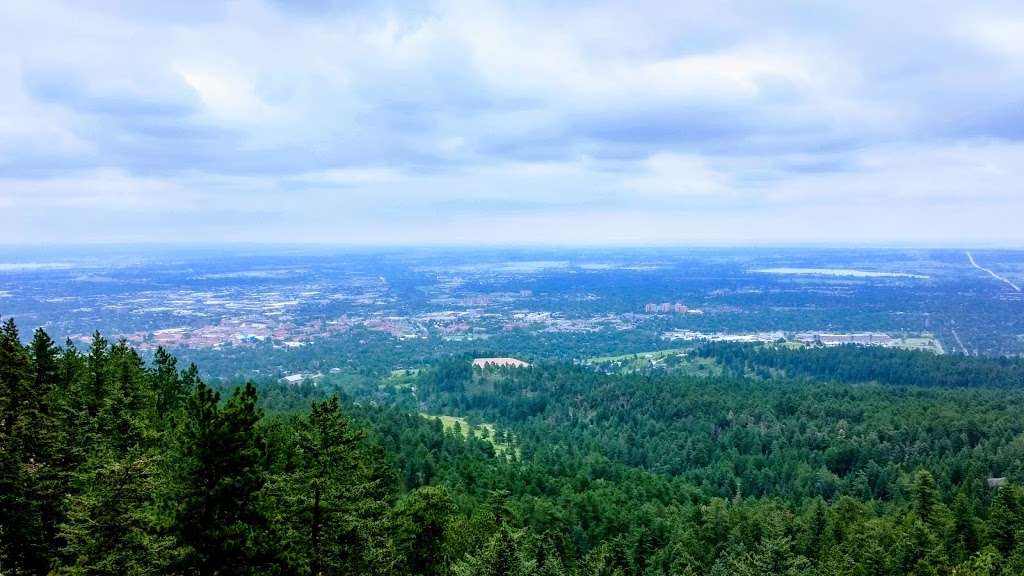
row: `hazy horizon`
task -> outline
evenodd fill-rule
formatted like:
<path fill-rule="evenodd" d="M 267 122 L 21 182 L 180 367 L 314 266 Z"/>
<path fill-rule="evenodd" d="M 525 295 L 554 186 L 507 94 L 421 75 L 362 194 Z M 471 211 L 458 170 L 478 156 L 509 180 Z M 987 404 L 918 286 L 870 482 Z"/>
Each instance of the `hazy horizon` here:
<path fill-rule="evenodd" d="M 1024 243 L 967 243 L 958 245 L 920 242 L 858 242 L 826 241 L 742 243 L 706 242 L 587 243 L 515 242 L 479 242 L 475 243 L 413 242 L 354 242 L 218 241 L 176 242 L 146 241 L 131 242 L 117 241 L 94 241 L 90 242 L 66 243 L 0 242 L 0 251 L 24 249 L 45 251 L 56 250 L 92 250 L 96 249 L 127 250 L 194 250 L 227 251 L 234 249 L 333 250 L 402 250 L 501 251 L 505 250 L 552 251 L 590 250 L 594 251 L 631 250 L 741 250 L 829 250 L 908 251 L 965 251 L 976 250 L 996 252 L 1003 251 L 1014 252 L 1024 250 Z"/>

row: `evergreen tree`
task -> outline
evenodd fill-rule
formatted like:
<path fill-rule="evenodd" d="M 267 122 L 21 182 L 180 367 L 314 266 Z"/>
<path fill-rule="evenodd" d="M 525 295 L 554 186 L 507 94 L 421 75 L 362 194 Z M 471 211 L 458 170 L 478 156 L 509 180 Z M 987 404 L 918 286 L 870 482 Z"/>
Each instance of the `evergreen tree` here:
<path fill-rule="evenodd" d="M 60 353 L 59 377 L 57 383 L 53 405 L 58 433 L 60 437 L 60 458 L 63 469 L 69 473 L 86 459 L 88 450 L 94 445 L 92 433 L 92 423 L 85 404 L 87 383 L 89 376 L 86 357 L 77 350 L 71 340 L 67 340 Z"/>
<path fill-rule="evenodd" d="M 122 340 L 109 349 L 106 360 L 108 373 L 106 381 L 107 388 L 103 395 L 102 405 L 98 419 L 99 430 L 104 440 L 121 455 L 133 447 L 146 444 L 153 441 L 155 432 L 152 427 L 155 396 L 150 388 L 143 362 L 136 352 Z"/>
<path fill-rule="evenodd" d="M 903 536 L 895 552 L 899 560 L 899 565 L 903 574 L 918 576 L 937 576 L 944 573 L 946 569 L 946 556 L 942 540 L 938 536 L 927 524 L 918 517 L 907 516 Z"/>
<path fill-rule="evenodd" d="M 388 529 L 386 515 L 388 500 L 379 498 L 377 479 L 373 475 L 372 456 L 364 446 L 364 434 L 353 426 L 341 410 L 338 397 L 311 404 L 308 415 L 300 417 L 295 424 L 294 442 L 286 445 L 291 460 L 284 471 L 279 474 L 270 491 L 278 501 L 290 534 L 288 540 L 300 570 L 312 574 L 382 573 L 395 559 L 388 549 L 382 533 Z"/>
<path fill-rule="evenodd" d="M 965 492 L 961 490 L 954 499 L 953 506 L 953 524 L 952 529 L 953 541 L 951 551 L 955 552 L 959 561 L 965 561 L 979 550 L 979 542 L 977 522 L 972 505 Z"/>
<path fill-rule="evenodd" d="M 934 477 L 926 469 L 917 471 L 914 477 L 912 490 L 914 511 L 923 523 L 933 529 L 939 526 L 943 519 L 941 497 L 935 483 Z"/>
<path fill-rule="evenodd" d="M 249 574 L 269 568 L 275 564 L 267 543 L 267 518 L 260 505 L 259 494 L 265 483 L 265 448 L 257 425 L 261 417 L 255 388 L 250 384 L 237 390 L 222 408 L 218 394 L 200 381 L 186 408 L 186 415 L 180 428 L 175 459 L 175 484 L 171 493 L 174 510 L 173 532 L 184 551 L 179 567 L 186 572 L 200 574 Z"/>
<path fill-rule="evenodd" d="M 1017 545 L 1017 532 L 1024 526 L 1022 517 L 1021 502 L 1017 489 L 1010 484 L 999 488 L 990 505 L 987 526 L 988 539 L 1004 556 L 1009 556 Z"/>
<path fill-rule="evenodd" d="M 177 359 L 162 347 L 158 347 L 154 354 L 152 368 L 150 372 L 152 387 L 156 395 L 156 414 L 159 419 L 164 420 L 174 411 L 183 405 L 191 391 L 187 389 L 185 380 L 177 369 Z"/>
<path fill-rule="evenodd" d="M 38 508 L 39 504 L 33 494 L 36 466 L 36 446 L 33 425 L 39 418 L 37 413 L 38 403 L 33 398 L 33 369 L 29 352 L 21 343 L 17 326 L 11 317 L 0 326 L 0 572 L 16 574 L 45 572 L 44 530 Z"/>
<path fill-rule="evenodd" d="M 805 556 L 812 559 L 818 558 L 820 554 L 823 540 L 827 527 L 827 507 L 821 498 L 816 498 L 811 508 L 809 517 L 806 521 L 802 538 L 800 548 Z"/>
<path fill-rule="evenodd" d="M 423 576 L 439 576 L 445 573 L 448 563 L 446 552 L 447 531 L 455 506 L 446 489 L 442 487 L 427 486 L 416 489 L 399 501 L 395 512 L 404 547 L 409 553 L 408 569 L 410 573 Z"/>
<path fill-rule="evenodd" d="M 166 574 L 177 553 L 172 537 L 163 535 L 159 529 L 160 517 L 155 506 L 155 495 L 159 489 L 157 456 L 140 448 L 134 448 L 122 458 L 108 450 L 97 450 L 75 475 L 75 493 L 69 498 L 67 522 L 62 525 L 62 536 L 67 542 L 64 552 L 73 561 L 60 572 L 75 575 L 153 575 Z"/>
<path fill-rule="evenodd" d="M 102 408 L 107 390 L 109 346 L 108 341 L 97 331 L 93 335 L 89 351 L 85 358 L 88 372 L 88 377 L 82 392 L 82 401 L 87 414 L 91 419 L 95 418 Z"/>
<path fill-rule="evenodd" d="M 33 370 L 33 385 L 29 403 L 24 407 L 28 433 L 25 444 L 31 466 L 30 497 L 35 501 L 40 530 L 36 546 L 39 551 L 37 565 L 52 565 L 56 558 L 56 551 L 60 548 L 59 527 L 64 518 L 63 500 L 69 489 L 72 468 L 67 460 L 65 452 L 67 433 L 61 426 L 62 403 L 64 396 L 59 388 L 61 365 L 59 349 L 44 330 L 37 329 L 29 346 Z"/>
<path fill-rule="evenodd" d="M 525 544 L 525 536 L 523 531 L 514 530 L 506 524 L 502 524 L 500 528 L 479 552 L 468 555 L 453 566 L 452 573 L 456 576 L 533 576 L 536 568 L 536 562 L 531 552 Z"/>
<path fill-rule="evenodd" d="M 788 576 L 798 576 L 806 572 L 809 568 L 809 563 L 805 557 L 795 554 L 792 539 L 786 530 L 787 521 L 778 514 L 768 514 L 761 538 L 751 555 L 749 566 L 753 574 Z"/>
<path fill-rule="evenodd" d="M 47 396 L 60 379 L 60 365 L 59 350 L 53 340 L 42 328 L 37 328 L 33 334 L 33 338 L 29 346 L 34 369 L 33 380 L 33 387 L 36 394 Z"/>
<path fill-rule="evenodd" d="M 569 572 L 565 567 L 558 552 L 550 539 L 544 538 L 540 543 L 534 545 L 535 554 L 534 565 L 534 576 L 568 576 Z"/>
<path fill-rule="evenodd" d="M 1011 574 L 1015 575 L 1024 574 L 1024 547 L 1018 545 L 1002 565 L 1002 574 Z"/>
<path fill-rule="evenodd" d="M 987 547 L 972 557 L 951 568 L 951 576 L 1000 576 L 1005 573 L 1002 569 L 1003 560 L 998 551 L 991 547 Z"/>

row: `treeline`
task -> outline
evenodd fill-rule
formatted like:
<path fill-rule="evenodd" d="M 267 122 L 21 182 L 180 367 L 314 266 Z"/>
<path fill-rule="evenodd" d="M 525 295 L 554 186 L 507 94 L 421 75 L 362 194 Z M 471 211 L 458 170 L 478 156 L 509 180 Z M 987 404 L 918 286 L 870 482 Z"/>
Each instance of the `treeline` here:
<path fill-rule="evenodd" d="M 567 361 L 577 358 L 654 349 L 665 344 L 658 331 L 637 330 L 633 331 L 566 333 L 532 332 L 526 329 L 499 332 L 487 340 L 449 341 L 435 335 L 422 339 L 398 340 L 385 333 L 358 328 L 296 348 L 275 347 L 270 341 L 249 347 L 223 347 L 215 349 L 181 349 L 179 355 L 202 367 L 203 373 L 217 379 L 250 378 L 257 375 L 283 375 L 290 372 L 327 372 L 334 367 L 353 377 L 383 377 L 393 369 L 417 366 L 432 362 L 435 358 L 449 355 L 474 354 L 481 356 L 507 355 Z"/>
<path fill-rule="evenodd" d="M 852 386 L 818 382 L 694 377 L 659 374 L 608 375 L 565 364 L 540 364 L 528 369 L 471 370 L 466 362 L 456 360 L 421 373 L 417 394 L 431 409 L 494 422 L 516 434 L 524 460 L 532 462 L 574 461 L 596 454 L 625 466 L 683 479 L 706 494 L 728 498 L 737 494 L 799 501 L 819 497 L 830 500 L 845 494 L 886 502 L 905 497 L 907 476 L 919 468 L 930 470 L 947 496 L 960 487 L 971 487 L 977 500 L 988 492 L 982 485 L 992 476 L 1024 480 L 1024 422 L 1020 417 L 1024 391 L 915 389 L 874 385 Z"/>
<path fill-rule="evenodd" d="M 1024 423 L 1019 419 L 1020 394 L 1012 391 L 935 390 L 671 376 L 607 376 L 561 363 L 525 369 L 473 370 L 465 357 L 439 362 L 414 379 L 418 409 L 495 424 L 497 438 L 468 438 L 417 412 L 384 405 L 389 380 L 354 387 L 348 401 L 325 387 L 245 384 L 227 389 L 206 385 L 192 365 L 182 371 L 173 357 L 160 350 L 148 366 L 131 347 L 95 336 L 88 351 L 55 343 L 40 329 L 25 346 L 9 319 L 0 332 L 0 574 L 247 574 L 607 576 L 694 575 L 1014 575 L 1024 573 L 1024 495 L 1021 490 Z"/>
<path fill-rule="evenodd" d="M 459 514 L 452 496 L 442 487 L 429 485 L 447 461 L 487 462 L 495 457 L 490 444 L 443 431 L 441 423 L 384 409 L 366 410 L 360 421 L 381 425 L 383 443 L 401 447 L 394 455 L 386 453 L 374 431 L 347 416 L 338 397 L 305 392 L 312 404 L 300 412 L 264 416 L 253 384 L 237 387 L 225 399 L 200 379 L 194 366 L 179 371 L 175 358 L 160 350 L 149 367 L 126 343 L 110 343 L 97 333 L 87 352 L 55 344 L 45 332 L 37 329 L 28 347 L 22 344 L 14 321 L 7 319 L 0 334 L 0 574 L 473 574 L 503 538 L 513 538 L 521 549 L 522 535 L 506 524 L 501 493 L 473 503 L 473 514 Z"/>
<path fill-rule="evenodd" d="M 417 392 L 430 409 L 466 415 L 515 432 L 532 486 L 545 487 L 551 478 L 576 477 L 588 493 L 595 478 L 604 481 L 604 504 L 590 507 L 609 513 L 580 521 L 581 502 L 562 506 L 558 488 L 539 497 L 523 492 L 517 504 L 525 510 L 544 509 L 539 518 L 526 517 L 531 527 L 554 526 L 557 534 L 583 530 L 582 545 L 599 548 L 617 541 L 635 562 L 624 574 L 783 573 L 787 571 L 745 571 L 767 538 L 789 550 L 785 554 L 801 574 L 952 574 L 1018 574 L 1023 569 L 1024 549 L 1016 535 L 1024 528 L 1016 489 L 1010 487 L 1024 478 L 1024 421 L 1020 420 L 1021 392 L 985 389 L 914 389 L 876 385 L 854 386 L 782 379 L 691 378 L 669 375 L 605 375 L 580 367 L 540 364 L 528 369 L 471 370 L 461 358 L 422 373 Z M 708 512 L 716 506 L 727 507 L 729 519 L 717 538 L 705 531 Z M 762 526 L 779 526 L 772 537 L 746 523 L 750 514 Z M 589 527 L 614 525 L 616 513 L 621 521 L 617 529 L 596 535 Z M 644 563 L 667 554 L 674 560 L 654 568 Z M 970 567 L 979 562 L 992 565 L 979 573 Z M 659 531 L 667 523 L 678 531 Z M 672 555 L 684 550 L 687 561 Z M 817 515 L 817 529 L 807 525 Z M 930 515 L 940 509 L 941 521 Z"/>
<path fill-rule="evenodd" d="M 695 353 L 700 356 L 714 359 L 736 376 L 750 373 L 763 377 L 783 375 L 793 378 L 809 378 L 822 381 L 852 383 L 876 382 L 886 384 L 925 387 L 994 388 L 1024 389 L 1024 359 L 1011 357 L 975 357 L 957 354 L 939 355 L 928 352 L 869 346 L 844 345 L 833 347 L 817 347 L 793 349 L 782 346 L 770 346 L 728 343 L 708 343 L 697 348 Z"/>

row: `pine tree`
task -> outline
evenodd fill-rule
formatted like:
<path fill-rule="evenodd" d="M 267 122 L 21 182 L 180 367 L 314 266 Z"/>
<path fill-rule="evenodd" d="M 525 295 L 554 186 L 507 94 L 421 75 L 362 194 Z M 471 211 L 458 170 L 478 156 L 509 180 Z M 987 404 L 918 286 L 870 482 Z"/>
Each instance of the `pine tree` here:
<path fill-rule="evenodd" d="M 67 437 L 61 427 L 61 404 L 63 397 L 59 388 L 61 368 L 59 350 L 46 332 L 41 329 L 37 329 L 29 346 L 33 370 L 33 385 L 29 403 L 24 409 L 28 433 L 25 444 L 28 451 L 28 460 L 34 464 L 31 468 L 29 492 L 30 498 L 35 502 L 40 530 L 36 547 L 40 551 L 37 565 L 52 565 L 60 546 L 59 527 L 64 518 L 63 499 L 69 488 L 71 468 L 65 457 L 65 445 Z"/>
<path fill-rule="evenodd" d="M 54 457 L 55 466 L 63 476 L 64 486 L 68 483 L 74 470 L 86 460 L 90 452 L 98 442 L 94 434 L 92 419 L 88 415 L 84 401 L 84 393 L 88 378 L 87 360 L 75 347 L 69 339 L 60 350 L 57 383 L 53 390 L 53 399 L 50 406 L 54 420 L 56 453 Z"/>
<path fill-rule="evenodd" d="M 62 535 L 67 543 L 63 553 L 73 560 L 63 571 L 69 574 L 116 576 L 124 574 L 166 574 L 177 552 L 172 537 L 161 534 L 158 526 L 160 519 L 156 509 L 155 494 L 159 491 L 158 456 L 141 448 L 134 448 L 122 457 L 107 449 L 98 450 L 75 474 L 75 491 L 69 499 L 67 520 L 62 526 Z"/>
<path fill-rule="evenodd" d="M 943 508 L 940 495 L 935 483 L 934 477 L 926 470 L 921 469 L 915 474 L 912 489 L 914 511 L 924 524 L 934 529 L 943 521 Z"/>
<path fill-rule="evenodd" d="M 144 445 L 153 441 L 155 432 L 152 427 L 155 396 L 149 387 L 146 370 L 139 355 L 122 340 L 109 349 L 106 362 L 108 375 L 101 408 L 98 417 L 98 427 L 103 438 L 117 453 L 123 454 L 135 446 Z"/>
<path fill-rule="evenodd" d="M 289 534 L 290 556 L 297 559 L 302 571 L 314 574 L 380 573 L 387 570 L 381 563 L 388 564 L 395 561 L 393 553 L 381 551 L 389 546 L 382 533 L 388 529 L 386 514 L 391 496 L 381 496 L 372 461 L 375 457 L 365 446 L 363 432 L 355 428 L 341 410 L 338 397 L 311 404 L 308 415 L 299 418 L 294 429 L 294 442 L 282 448 L 290 452 L 288 465 L 274 480 L 270 493 L 278 501 Z"/>
<path fill-rule="evenodd" d="M 900 560 L 900 566 L 903 574 L 919 576 L 936 576 L 945 572 L 946 557 L 943 542 L 933 530 L 923 521 L 915 515 L 908 515 L 905 520 L 904 537 L 896 554 Z"/>
<path fill-rule="evenodd" d="M 196 364 L 191 363 L 188 368 L 181 373 L 181 387 L 183 396 L 182 401 L 183 405 L 187 404 L 188 399 L 195 393 L 195 391 L 202 382 Z"/>
<path fill-rule="evenodd" d="M 951 550 L 957 554 L 958 560 L 962 562 L 979 550 L 979 542 L 977 526 L 977 521 L 975 517 L 973 507 L 965 492 L 961 490 L 954 499 L 953 506 L 953 541 Z"/>
<path fill-rule="evenodd" d="M 154 354 L 153 361 L 153 366 L 150 372 L 150 377 L 152 381 L 152 387 L 156 395 L 156 413 L 159 420 L 164 420 L 174 411 L 183 405 L 191 390 L 186 390 L 184 379 L 177 369 L 177 359 L 162 347 L 158 347 Z"/>
<path fill-rule="evenodd" d="M 567 576 L 568 572 L 565 567 L 555 547 L 550 539 L 545 538 L 542 542 L 534 546 L 535 554 L 534 566 L 535 564 L 534 576 Z"/>
<path fill-rule="evenodd" d="M 1003 555 L 1007 556 L 1011 554 L 1018 543 L 1016 536 L 1017 531 L 1021 529 L 1022 523 L 1021 499 L 1015 486 L 1008 485 L 999 488 L 990 505 L 987 526 L 988 539 Z"/>
<path fill-rule="evenodd" d="M 789 523 L 778 514 L 767 515 L 761 538 L 751 555 L 750 564 L 754 574 L 789 576 L 796 576 L 808 569 L 809 563 L 805 557 L 796 555 L 793 550 L 792 538 L 787 534 L 785 525 Z"/>
<path fill-rule="evenodd" d="M 514 530 L 505 523 L 500 528 L 478 553 L 468 555 L 453 566 L 452 573 L 456 576 L 533 576 L 536 568 L 536 563 L 531 552 L 524 544 L 525 537 L 523 531 Z"/>
<path fill-rule="evenodd" d="M 260 505 L 259 494 L 265 483 L 264 465 L 265 448 L 257 425 L 261 417 L 254 387 L 248 383 L 244 389 L 236 389 L 231 399 L 221 408 L 219 394 L 200 382 L 188 403 L 177 443 L 175 484 L 170 494 L 175 505 L 173 531 L 184 552 L 180 568 L 186 572 L 201 574 L 245 574 L 273 564 L 267 541 L 267 519 Z"/>
<path fill-rule="evenodd" d="M 0 411 L 0 433 L 5 438 L 9 438 L 14 434 L 24 406 L 28 402 L 31 392 L 31 362 L 30 355 L 21 342 L 17 326 L 12 318 L 8 318 L 0 328 Z"/>
<path fill-rule="evenodd" d="M 29 348 L 32 359 L 34 371 L 33 377 L 34 383 L 34 389 L 37 394 L 41 393 L 45 395 L 49 394 L 60 378 L 60 372 L 59 349 L 51 338 L 43 329 L 39 328 L 34 333 Z"/>
<path fill-rule="evenodd" d="M 1024 574 L 1024 547 L 1018 545 L 1005 561 L 1001 568 L 1002 568 L 1002 574 L 1008 575 L 1010 574 L 1017 575 Z"/>
<path fill-rule="evenodd" d="M 987 547 L 970 558 L 953 567 L 951 571 L 951 576 L 998 576 L 1007 573 L 1001 570 L 1003 560 L 998 551 L 991 547 Z"/>
<path fill-rule="evenodd" d="M 82 399 L 87 415 L 91 418 L 96 418 L 102 407 L 107 389 L 109 344 L 97 330 L 93 335 L 89 351 L 86 357 L 86 364 L 88 371 L 88 377 L 82 392 Z"/>
<path fill-rule="evenodd" d="M 862 505 L 849 496 L 841 496 L 831 507 L 829 511 L 829 521 L 825 541 L 826 546 L 842 545 L 854 532 L 862 520 L 864 513 Z"/>
<path fill-rule="evenodd" d="M 800 548 L 805 556 L 812 559 L 818 558 L 822 548 L 822 543 L 827 527 L 827 507 L 821 498 L 816 498 L 810 511 L 809 517 L 806 522 Z"/>
<path fill-rule="evenodd" d="M 39 403 L 32 390 L 33 368 L 29 351 L 22 345 L 15 321 L 9 317 L 0 328 L 0 573 L 37 573 L 46 571 L 45 531 L 34 492 L 38 461 L 34 424 L 39 421 Z"/>
<path fill-rule="evenodd" d="M 444 487 L 426 486 L 415 490 L 398 502 L 395 512 L 404 547 L 409 553 L 408 568 L 412 574 L 427 576 L 439 576 L 444 574 L 447 564 L 446 545 L 448 526 L 456 506 Z"/>

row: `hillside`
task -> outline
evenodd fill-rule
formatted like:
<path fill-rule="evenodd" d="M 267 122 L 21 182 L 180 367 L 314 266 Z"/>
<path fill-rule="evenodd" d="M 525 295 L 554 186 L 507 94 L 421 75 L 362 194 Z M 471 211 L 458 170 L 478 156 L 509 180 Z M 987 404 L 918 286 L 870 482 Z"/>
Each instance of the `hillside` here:
<path fill-rule="evenodd" d="M 359 385 L 265 382 L 212 386 L 160 349 L 148 366 L 130 346 L 96 337 L 87 351 L 55 344 L 41 329 L 23 346 L 13 320 L 7 320 L 0 335 L 0 520 L 0 572 L 15 574 L 549 574 L 599 575 L 702 574 L 1020 574 L 1024 568 L 1024 546 L 1017 535 L 1024 524 L 1024 424 L 1018 416 L 1024 393 L 1015 381 L 984 380 L 968 388 L 958 378 L 990 360 L 961 358 L 950 372 L 948 359 L 933 355 L 913 356 L 933 373 L 957 375 L 926 386 L 852 382 L 840 377 L 820 379 L 821 352 L 794 351 L 769 378 L 740 371 L 602 373 L 589 366 L 544 361 L 527 367 L 472 368 L 470 357 L 442 357 L 416 370 Z M 878 354 L 904 353 L 853 348 L 839 352 L 843 363 L 879 364 Z"/>

